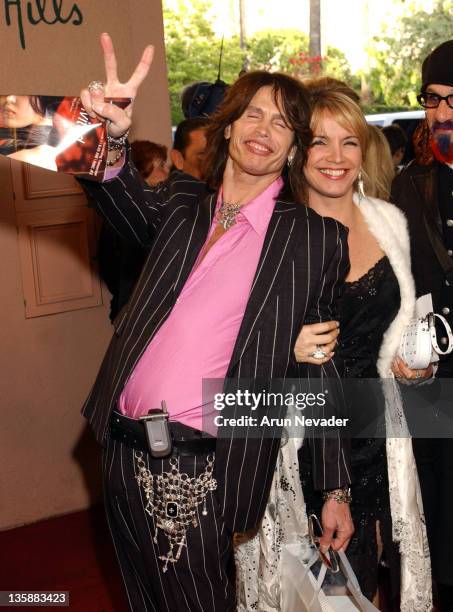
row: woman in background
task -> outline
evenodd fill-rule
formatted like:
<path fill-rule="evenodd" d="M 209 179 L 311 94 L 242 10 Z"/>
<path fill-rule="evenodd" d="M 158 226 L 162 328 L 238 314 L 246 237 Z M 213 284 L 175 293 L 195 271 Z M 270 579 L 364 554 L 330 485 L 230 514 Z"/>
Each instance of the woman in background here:
<path fill-rule="evenodd" d="M 368 142 L 366 155 L 367 161 L 368 187 L 370 191 L 367 195 L 387 201 L 389 200 L 392 182 L 395 176 L 395 168 L 393 164 L 390 147 L 386 138 L 381 129 L 372 125 L 368 125 Z"/>
<path fill-rule="evenodd" d="M 149 185 L 153 186 L 167 179 L 169 174 L 169 168 L 167 164 L 167 147 L 163 145 L 145 140 L 138 140 L 131 143 L 131 156 L 134 164 L 142 177 Z"/>

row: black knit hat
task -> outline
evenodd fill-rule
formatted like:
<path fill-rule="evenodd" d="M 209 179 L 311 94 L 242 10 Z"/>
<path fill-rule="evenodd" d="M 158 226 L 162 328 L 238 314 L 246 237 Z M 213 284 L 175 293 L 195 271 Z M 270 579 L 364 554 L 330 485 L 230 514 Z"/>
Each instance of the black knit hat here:
<path fill-rule="evenodd" d="M 429 84 L 436 84 L 453 86 L 453 39 L 443 43 L 433 50 L 425 59 L 422 66 L 422 91 L 424 91 Z"/>

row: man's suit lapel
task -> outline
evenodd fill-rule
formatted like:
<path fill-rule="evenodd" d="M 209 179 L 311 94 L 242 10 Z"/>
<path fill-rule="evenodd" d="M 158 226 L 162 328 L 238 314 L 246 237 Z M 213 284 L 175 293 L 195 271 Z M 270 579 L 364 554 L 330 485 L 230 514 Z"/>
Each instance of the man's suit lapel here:
<path fill-rule="evenodd" d="M 217 192 L 207 195 L 194 206 L 194 216 L 190 220 L 191 226 L 190 231 L 190 235 L 181 257 L 181 270 L 174 287 L 174 294 L 178 296 L 194 266 L 199 253 L 204 244 L 211 225 L 215 210 L 217 198 Z"/>
<path fill-rule="evenodd" d="M 288 269 L 287 265 L 290 260 L 295 248 L 302 238 L 296 231 L 296 221 L 304 206 L 277 201 L 269 223 L 251 291 L 229 366 L 229 371 L 240 360 L 246 348 L 254 338 L 258 328 L 257 323 L 265 315 L 267 307 L 271 304 L 271 299 L 277 290 Z"/>

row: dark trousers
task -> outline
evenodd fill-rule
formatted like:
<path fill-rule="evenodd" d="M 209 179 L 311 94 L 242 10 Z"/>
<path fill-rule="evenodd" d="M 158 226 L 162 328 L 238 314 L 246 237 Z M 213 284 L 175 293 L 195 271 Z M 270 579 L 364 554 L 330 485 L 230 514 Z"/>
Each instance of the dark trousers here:
<path fill-rule="evenodd" d="M 159 556 L 167 553 L 169 547 L 166 535 L 159 528 L 156 544 L 154 538 L 156 531 L 153 517 L 145 511 L 146 499 L 136 480 L 137 464 L 134 458 L 134 450 L 117 441 L 109 438 L 103 453 L 103 474 L 105 502 L 107 517 L 132 612 L 233 612 L 235 608 L 235 578 L 232 539 L 223 522 L 215 491 L 207 493 L 207 516 L 202 515 L 202 505 L 198 511 L 198 527 L 188 526 L 187 539 L 180 558 L 176 563 L 169 563 L 167 572 L 163 572 L 164 561 L 160 560 Z M 206 464 L 206 456 L 199 455 L 180 458 L 179 470 L 193 478 L 203 472 Z M 159 474 L 170 469 L 168 459 L 157 460 L 144 453 L 144 460 L 151 473 Z"/>
<path fill-rule="evenodd" d="M 453 440 L 446 438 L 440 439 L 413 439 L 413 447 L 418 469 L 427 526 L 427 532 L 430 550 L 433 575 L 434 580 L 438 583 L 453 586 L 453 563 L 452 559 L 453 543 Z"/>

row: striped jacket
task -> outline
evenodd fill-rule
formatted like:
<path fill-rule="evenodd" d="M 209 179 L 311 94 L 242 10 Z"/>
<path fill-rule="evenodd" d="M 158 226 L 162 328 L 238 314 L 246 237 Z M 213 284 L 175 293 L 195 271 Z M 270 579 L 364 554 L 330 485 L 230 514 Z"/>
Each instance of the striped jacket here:
<path fill-rule="evenodd" d="M 128 165 L 115 179 L 103 184 L 84 181 L 84 187 L 94 205 L 123 238 L 149 248 L 150 253 L 130 300 L 115 322 L 115 331 L 97 378 L 83 409 L 84 416 L 90 421 L 99 442 L 103 442 L 110 414 L 136 365 L 149 343 L 171 311 L 205 241 L 215 210 L 216 194 L 207 192 L 206 185 L 187 175 L 176 173 L 165 183 L 154 189 L 143 183 L 133 165 Z M 297 376 L 337 376 L 334 362 L 322 366 L 297 366 L 292 350 L 299 331 L 303 323 L 332 319 L 334 302 L 348 267 L 347 236 L 345 228 L 332 219 L 321 217 L 305 206 L 277 200 L 270 221 L 247 305 L 227 373 L 229 379 L 280 379 Z M 218 438 L 216 454 L 216 472 L 219 499 L 227 528 L 242 532 L 257 525 L 264 511 L 277 455 L 279 439 L 224 439 Z M 340 437 L 312 440 L 315 483 L 321 489 L 335 488 L 349 482 L 349 456 Z"/>

